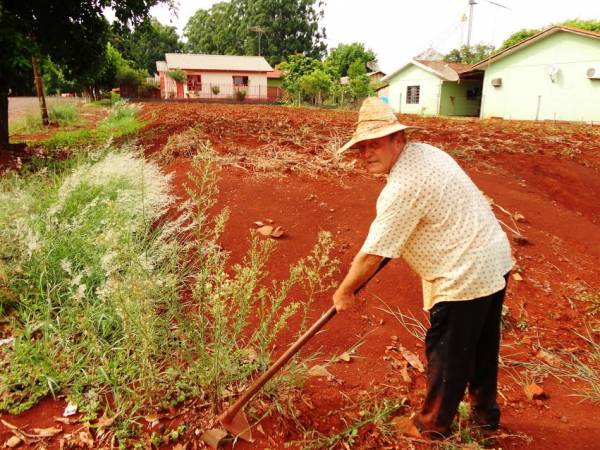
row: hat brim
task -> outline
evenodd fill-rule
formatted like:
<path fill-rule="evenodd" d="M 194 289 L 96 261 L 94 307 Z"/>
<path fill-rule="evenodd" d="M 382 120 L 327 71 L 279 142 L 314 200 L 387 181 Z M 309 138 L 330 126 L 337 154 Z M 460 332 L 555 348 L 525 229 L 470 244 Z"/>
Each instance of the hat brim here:
<path fill-rule="evenodd" d="M 407 131 L 419 129 L 422 127 L 410 126 L 397 123 L 384 127 L 382 127 L 376 130 L 370 130 L 370 131 L 353 136 L 347 143 L 338 150 L 337 154 L 341 154 L 355 147 L 359 143 L 368 140 L 381 138 L 399 131 Z"/>

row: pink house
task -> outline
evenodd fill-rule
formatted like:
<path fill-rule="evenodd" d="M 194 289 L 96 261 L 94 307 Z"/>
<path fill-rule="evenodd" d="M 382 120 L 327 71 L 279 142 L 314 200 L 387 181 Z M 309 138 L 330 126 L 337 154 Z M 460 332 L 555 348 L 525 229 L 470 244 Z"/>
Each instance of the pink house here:
<path fill-rule="evenodd" d="M 195 98 L 219 100 L 224 99 L 263 101 L 275 100 L 280 97 L 280 89 L 268 87 L 267 74 L 273 70 L 264 57 L 256 56 L 210 55 L 199 54 L 167 53 L 164 61 L 157 61 L 156 65 L 160 83 L 161 99 L 176 98 L 191 99 Z M 177 80 L 172 77 L 179 78 L 176 74 L 179 70 L 185 72 L 185 80 Z"/>

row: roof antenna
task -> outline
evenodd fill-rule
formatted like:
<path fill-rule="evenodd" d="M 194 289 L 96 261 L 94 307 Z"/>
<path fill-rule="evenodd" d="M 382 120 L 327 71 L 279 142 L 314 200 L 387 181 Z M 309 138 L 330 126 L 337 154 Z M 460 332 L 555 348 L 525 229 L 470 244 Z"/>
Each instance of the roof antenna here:
<path fill-rule="evenodd" d="M 470 47 L 471 43 L 472 28 L 473 22 L 473 15 L 474 5 L 476 5 L 477 4 L 475 0 L 469 0 L 469 20 L 467 40 L 467 47 Z M 509 10 L 511 9 L 506 6 L 489 0 L 483 0 L 495 6 Z"/>

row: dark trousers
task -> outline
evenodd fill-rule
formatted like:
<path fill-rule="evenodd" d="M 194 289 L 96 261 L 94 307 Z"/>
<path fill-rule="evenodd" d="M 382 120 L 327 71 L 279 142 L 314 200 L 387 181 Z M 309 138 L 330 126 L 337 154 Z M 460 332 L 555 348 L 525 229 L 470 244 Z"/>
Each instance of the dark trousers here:
<path fill-rule="evenodd" d="M 426 335 L 426 353 L 428 364 L 427 394 L 420 414 L 416 417 L 415 422 L 422 431 L 447 435 L 460 403 L 468 385 L 473 417 L 478 424 L 491 429 L 497 428 L 500 420 L 500 411 L 496 400 L 501 313 L 506 287 L 500 291 L 485 297 L 467 301 L 450 301 L 437 303 L 430 311 L 431 326 Z M 508 274 L 504 277 L 508 282 Z"/>

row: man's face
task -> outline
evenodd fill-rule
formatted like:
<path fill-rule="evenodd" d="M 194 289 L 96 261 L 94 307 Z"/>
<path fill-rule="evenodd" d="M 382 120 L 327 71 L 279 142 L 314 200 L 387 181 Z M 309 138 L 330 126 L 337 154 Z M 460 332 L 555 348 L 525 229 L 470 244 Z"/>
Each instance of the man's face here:
<path fill-rule="evenodd" d="M 369 173 L 376 174 L 388 174 L 395 163 L 404 145 L 404 134 L 400 132 L 393 135 L 390 135 L 380 138 L 363 141 L 356 145 L 358 152 L 357 156 Z"/>

